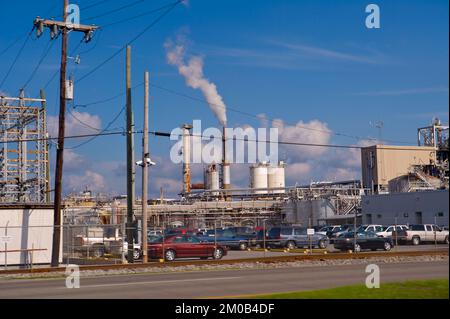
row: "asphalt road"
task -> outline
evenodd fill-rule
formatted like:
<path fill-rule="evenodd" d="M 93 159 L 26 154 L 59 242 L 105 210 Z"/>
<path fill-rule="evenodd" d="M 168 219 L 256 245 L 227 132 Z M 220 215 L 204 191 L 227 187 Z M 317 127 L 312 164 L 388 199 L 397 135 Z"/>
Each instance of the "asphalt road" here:
<path fill-rule="evenodd" d="M 258 270 L 235 270 L 191 272 L 156 274 L 138 274 L 102 277 L 81 278 L 80 289 L 66 289 L 64 279 L 10 280 L 0 280 L 0 298 L 131 298 L 135 299 L 144 298 L 189 298 L 228 297 L 255 294 L 321 289 L 353 284 L 364 284 L 366 276 L 364 264 L 358 265 L 324 266 Z M 438 261 L 434 262 L 417 262 L 380 264 L 381 284 L 387 282 L 420 279 L 449 278 L 449 261 Z"/>

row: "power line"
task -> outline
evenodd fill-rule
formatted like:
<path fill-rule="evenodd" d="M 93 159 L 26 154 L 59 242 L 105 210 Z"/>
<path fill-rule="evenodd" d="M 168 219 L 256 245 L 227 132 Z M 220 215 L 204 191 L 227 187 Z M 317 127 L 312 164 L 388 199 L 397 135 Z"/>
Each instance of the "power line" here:
<path fill-rule="evenodd" d="M 79 144 L 75 146 L 66 149 L 76 149 L 91 142 L 101 135 L 102 134 L 108 131 L 112 124 L 118 120 L 118 119 L 125 109 L 126 106 L 123 106 L 119 113 L 111 120 L 105 128 L 98 133 L 98 135 L 92 137 L 86 141 Z"/>
<path fill-rule="evenodd" d="M 100 5 L 109 1 L 111 0 L 102 0 L 100 1 L 99 1 L 90 5 L 86 6 L 87 7 L 82 7 L 83 12 L 84 11 L 89 9 Z"/>
<path fill-rule="evenodd" d="M 51 77 L 46 83 L 44 86 L 44 89 L 48 89 L 47 88 L 59 73 L 59 69 L 53 73 Z M 75 53 L 79 48 L 84 41 L 82 39 L 72 51 L 69 55 L 71 56 L 75 54 Z"/>
<path fill-rule="evenodd" d="M 0 84 L 0 88 L 2 88 L 5 82 L 9 76 L 16 63 L 21 55 L 33 32 L 35 27 L 33 26 L 32 30 L 29 32 L 19 51 L 10 67 L 7 72 L 3 78 L 2 82 Z"/>
<path fill-rule="evenodd" d="M 224 140 L 229 140 L 249 142 L 255 142 L 275 144 L 309 147 L 337 148 L 352 149 L 363 149 L 367 147 L 352 145 L 330 144 L 307 143 L 284 141 L 261 141 L 253 139 L 237 138 L 236 137 L 230 138 L 228 137 Z M 128 132 L 121 130 L 123 131 L 102 132 L 94 134 L 88 134 L 65 136 L 64 139 L 76 139 L 89 137 L 93 137 L 121 135 L 125 136 Z M 421 151 L 430 152 L 430 149 L 415 147 L 408 148 L 408 146 L 402 147 L 378 146 L 377 149 L 407 151 Z M 45 137 L 47 138 L 29 139 L 20 139 L 3 141 L 0 143 L 7 143 L 5 144 L 14 143 L 27 142 L 48 141 L 57 140 L 59 137 Z M 172 136 L 183 137 L 183 134 L 173 134 L 165 132 L 153 131 L 148 133 L 157 137 L 168 137 Z M 218 139 L 223 140 L 222 137 L 209 136 L 201 134 L 189 134 L 193 137 L 203 137 L 207 139 Z M 143 134 L 143 130 L 136 130 L 131 133 L 138 134 Z M 117 117 L 120 116 L 120 112 Z"/>
<path fill-rule="evenodd" d="M 168 14 L 179 4 L 185 0 L 180 0 L 176 2 L 160 15 L 154 20 L 142 31 L 133 38 L 117 51 L 90 71 L 80 78 L 77 82 L 81 82 L 95 72 L 114 58 L 119 55 L 122 51 L 126 49 L 126 47 L 134 42 L 142 36 L 150 29 L 155 25 Z"/>
<path fill-rule="evenodd" d="M 367 148 L 366 147 L 354 145 L 332 144 L 308 143 L 301 142 L 283 141 L 284 140 L 278 141 L 262 140 L 243 138 L 231 137 L 226 137 L 225 140 L 239 141 L 250 142 L 255 142 L 273 144 L 289 145 L 294 146 L 303 146 L 314 147 L 333 148 L 356 149 L 362 150 L 361 149 Z M 430 152 L 430 149 L 408 148 L 408 146 L 402 147 L 395 147 L 379 146 L 378 149 L 393 150 L 423 151 Z M 173 134 L 165 132 L 152 131 L 148 133 L 160 137 L 171 137 L 169 136 L 183 137 L 183 134 Z M 223 138 L 222 137 L 203 135 L 205 134 L 192 134 L 191 132 L 190 136 L 203 138 L 211 140 L 212 139 L 220 139 L 222 142 Z"/>
<path fill-rule="evenodd" d="M 102 25 L 101 27 L 102 29 L 115 25 L 133 20 L 141 17 L 155 13 L 173 5 L 175 3 L 170 3 L 172 4 L 165 5 L 160 7 L 156 9 L 151 10 L 134 16 L 117 21 Z"/>
<path fill-rule="evenodd" d="M 123 96 L 126 95 L 126 92 L 124 92 L 115 95 L 111 97 L 106 98 L 92 102 L 89 103 L 79 104 L 74 105 L 74 108 L 79 107 L 88 107 L 94 105 L 102 104 L 118 99 L 118 98 Z M 143 82 L 140 83 L 132 87 L 133 90 L 143 85 L 145 83 Z"/>
<path fill-rule="evenodd" d="M 109 136 L 118 135 L 124 135 L 127 133 L 124 131 L 115 131 L 111 132 L 107 132 L 92 134 L 87 134 L 73 135 L 65 136 L 64 139 L 77 139 L 91 137 Z M 13 143 L 30 142 L 47 141 L 51 141 L 58 140 L 58 137 L 46 137 L 46 138 L 24 139 L 20 139 L 1 141 L 0 143 L 8 144 Z M 132 133 L 138 134 L 142 134 L 142 131 L 135 131 Z"/>
<path fill-rule="evenodd" d="M 42 54 L 41 57 L 33 71 L 28 79 L 22 87 L 23 89 L 31 82 L 41 65 L 53 46 L 56 41 L 50 40 L 50 41 L 47 45 Z"/>
<path fill-rule="evenodd" d="M 0 52 L 0 56 L 1 56 L 7 52 L 17 43 L 19 42 L 22 37 L 17 37 L 19 38 L 15 38 L 17 39 L 15 40 L 2 51 Z"/>
<path fill-rule="evenodd" d="M 298 125 L 298 123 L 291 123 L 286 121 L 282 121 L 297 128 L 306 130 L 315 131 L 327 134 L 345 137 L 360 140 L 366 140 L 379 141 L 378 139 L 366 137 L 366 138 L 354 135 L 344 134 L 345 133 L 334 132 L 330 130 L 324 130 L 312 128 L 306 126 Z M 224 106 L 208 102 L 207 100 L 200 98 L 195 97 L 169 89 L 153 83 L 151 83 L 150 86 L 167 92 L 174 95 L 201 102 L 205 104 L 223 108 Z M 243 111 L 239 109 L 230 107 L 229 106 L 224 109 L 256 119 L 261 120 L 260 116 Z M 384 142 L 388 142 L 405 144 L 409 144 L 409 143 L 402 141 L 383 140 Z M 276 121 L 276 119 L 272 118 L 266 117 L 267 120 Z"/>
<path fill-rule="evenodd" d="M 88 21 L 110 15 L 112 14 L 126 9 L 137 5 L 145 1 L 146 0 L 138 0 L 131 3 L 120 7 L 95 16 L 89 17 L 85 19 L 84 20 L 84 21 Z"/>

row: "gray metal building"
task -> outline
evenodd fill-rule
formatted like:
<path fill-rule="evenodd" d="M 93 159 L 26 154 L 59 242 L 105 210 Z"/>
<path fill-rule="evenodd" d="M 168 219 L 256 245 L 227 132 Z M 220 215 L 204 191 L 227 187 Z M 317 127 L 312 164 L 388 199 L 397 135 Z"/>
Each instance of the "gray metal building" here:
<path fill-rule="evenodd" d="M 417 224 L 428 223 L 449 226 L 449 190 L 435 190 L 430 191 L 368 195 L 362 197 L 362 220 L 364 224 L 379 224 L 383 225 L 402 224 Z"/>

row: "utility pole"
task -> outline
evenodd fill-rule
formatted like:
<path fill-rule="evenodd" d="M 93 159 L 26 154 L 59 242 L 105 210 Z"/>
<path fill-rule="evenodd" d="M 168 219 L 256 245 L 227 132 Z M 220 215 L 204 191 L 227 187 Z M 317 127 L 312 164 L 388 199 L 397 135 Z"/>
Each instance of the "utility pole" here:
<path fill-rule="evenodd" d="M 142 189 L 142 217 L 143 221 L 142 225 L 142 238 L 143 262 L 146 263 L 148 262 L 148 250 L 147 228 L 148 218 L 147 213 L 148 179 L 148 169 L 149 165 L 148 161 L 149 157 L 148 136 L 148 123 L 149 101 L 149 73 L 145 71 L 144 79 L 145 83 L 144 102 L 144 119 L 143 142 L 143 156 Z"/>
<path fill-rule="evenodd" d="M 133 131 L 134 129 L 132 103 L 132 96 L 131 92 L 132 88 L 131 79 L 131 47 L 127 45 L 126 54 L 126 117 L 127 139 L 127 223 L 126 228 L 128 247 L 127 258 L 129 263 L 133 263 L 134 238 L 133 234 L 134 226 L 133 222 L 134 216 L 133 210 L 135 197 L 135 179 L 134 146 L 134 140 Z"/>
<path fill-rule="evenodd" d="M 57 37 L 60 32 L 62 35 L 62 47 L 60 73 L 60 100 L 59 123 L 56 165 L 55 180 L 54 211 L 54 225 L 51 266 L 55 267 L 59 265 L 60 238 L 61 234 L 61 211 L 62 189 L 63 160 L 65 129 L 66 95 L 66 72 L 68 44 L 68 36 L 69 32 L 83 32 L 85 35 L 85 41 L 89 42 L 92 37 L 92 34 L 98 27 L 76 24 L 68 21 L 68 12 L 69 0 L 64 0 L 63 13 L 63 21 L 46 20 L 37 17 L 34 22 L 38 37 L 42 35 L 44 27 L 51 29 L 51 38 L 53 39 Z"/>

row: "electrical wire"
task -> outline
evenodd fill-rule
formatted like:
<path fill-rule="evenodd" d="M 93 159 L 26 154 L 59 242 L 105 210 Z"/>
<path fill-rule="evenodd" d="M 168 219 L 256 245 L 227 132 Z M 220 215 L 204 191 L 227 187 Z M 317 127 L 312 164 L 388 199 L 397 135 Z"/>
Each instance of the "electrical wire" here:
<path fill-rule="evenodd" d="M 111 0 L 102 0 L 100 1 L 99 1 L 90 5 L 86 6 L 87 7 L 82 7 L 83 12 L 84 11 L 92 8 L 107 2 Z"/>
<path fill-rule="evenodd" d="M 235 137 L 231 138 L 227 137 L 225 140 L 266 143 L 271 144 L 289 145 L 294 146 L 332 148 L 355 149 L 361 150 L 367 147 L 354 145 L 332 144 L 307 143 L 284 141 L 262 141 L 253 139 L 237 138 Z M 65 136 L 64 139 L 77 139 L 89 137 L 96 138 L 102 136 L 125 135 L 128 133 L 124 130 L 120 131 L 116 131 L 106 132 L 106 131 L 94 134 L 89 134 Z M 6 144 L 13 143 L 28 142 L 47 141 L 58 140 L 58 137 L 45 137 L 47 138 L 27 139 L 20 139 L 1 141 Z M 407 151 L 421 151 L 430 152 L 430 149 L 421 149 L 417 147 L 402 147 L 382 146 L 383 145 L 377 147 L 377 149 Z M 148 133 L 157 137 L 168 137 L 172 136 L 183 137 L 183 134 L 173 134 L 165 132 L 152 131 Z M 218 139 L 223 140 L 222 137 L 209 136 L 201 134 L 189 134 L 193 137 L 202 137 L 206 139 Z M 137 130 L 130 132 L 134 134 L 143 134 L 143 130 Z M 116 121 L 125 108 L 125 106 L 121 111 L 112 122 Z M 85 141 L 84 145 L 89 141 Z"/>
<path fill-rule="evenodd" d="M 76 116 L 73 113 L 70 109 L 67 109 L 67 110 L 71 117 L 81 124 L 87 128 L 92 129 L 92 130 L 100 132 L 103 129 L 99 128 L 96 128 L 86 123 L 81 120 Z"/>
<path fill-rule="evenodd" d="M 283 122 L 294 126 L 299 129 L 314 131 L 320 132 L 326 134 L 340 136 L 354 139 L 359 140 L 364 140 L 381 141 L 375 138 L 365 137 L 336 132 L 329 130 L 324 130 L 312 128 L 306 126 L 298 125 L 298 123 L 291 123 L 284 121 Z M 224 106 L 208 102 L 207 100 L 200 98 L 195 97 L 169 89 L 153 83 L 151 83 L 150 86 L 164 91 L 169 93 L 175 95 L 186 98 L 192 100 L 201 102 L 205 104 L 210 105 L 217 107 L 224 108 Z M 261 120 L 260 116 L 231 107 L 227 106 L 229 107 L 225 107 L 226 110 L 250 117 L 256 119 Z M 405 144 L 409 144 L 408 142 L 400 141 L 396 141 L 383 139 L 382 141 L 387 142 Z M 265 119 L 273 121 L 277 119 L 266 117 Z"/>
<path fill-rule="evenodd" d="M 106 24 L 103 24 L 100 28 L 102 29 L 107 28 L 111 26 L 134 20 L 141 17 L 155 13 L 173 5 L 176 2 L 169 4 L 160 7 L 156 9 L 153 9 L 149 11 L 143 13 L 127 18 L 117 21 Z"/>
<path fill-rule="evenodd" d="M 91 142 L 104 133 L 108 131 L 112 124 L 118 120 L 120 116 L 124 111 L 126 107 L 127 106 L 123 106 L 119 113 L 111 120 L 105 128 L 98 133 L 98 135 L 95 135 L 86 141 L 83 142 L 77 145 L 66 149 L 72 149 L 70 150 L 76 149 L 87 144 Z"/>
<path fill-rule="evenodd" d="M 22 37 L 17 37 L 19 38 L 15 38 L 17 39 L 15 40 L 2 51 L 0 53 L 0 57 L 7 52 L 16 44 L 20 41 Z"/>
<path fill-rule="evenodd" d="M 89 17 L 84 19 L 83 21 L 88 21 L 104 17 L 112 14 L 126 9 L 137 5 L 140 4 L 146 0 L 138 0 L 131 3 L 120 7 L 95 16 Z"/>
<path fill-rule="evenodd" d="M 74 105 L 74 108 L 79 107 L 88 107 L 94 105 L 102 104 L 118 99 L 118 98 L 123 96 L 126 95 L 126 92 L 122 92 L 114 96 L 88 103 Z M 143 86 L 144 82 L 142 82 L 132 87 L 132 91 L 133 90 L 141 86 Z"/>
<path fill-rule="evenodd" d="M 77 82 L 81 82 L 82 81 L 94 73 L 125 50 L 127 46 L 133 43 L 141 37 L 167 15 L 179 4 L 183 2 L 185 0 L 180 0 L 176 2 L 160 15 L 154 20 L 143 30 L 128 42 L 122 47 L 109 57 L 105 60 L 103 61 L 95 67 L 90 71 L 80 78 Z"/>
<path fill-rule="evenodd" d="M 26 37 L 18 53 L 13 61 L 13 62 L 5 75 L 2 80 L 0 84 L 0 89 L 2 88 L 5 82 L 9 76 L 14 67 L 22 53 L 32 34 L 35 28 L 34 25 L 33 27 Z"/>
<path fill-rule="evenodd" d="M 44 86 L 44 89 L 48 89 L 47 88 L 59 73 L 61 71 L 57 70 L 52 74 L 52 75 L 50 79 L 48 80 Z M 70 54 L 70 56 L 74 55 L 84 41 L 82 39 L 72 51 Z"/>
<path fill-rule="evenodd" d="M 41 57 L 33 71 L 28 79 L 22 87 L 22 89 L 25 89 L 26 87 L 32 80 L 33 79 L 44 60 L 47 56 L 56 41 L 52 40 L 50 40 L 50 41 L 47 45 L 42 54 Z"/>

